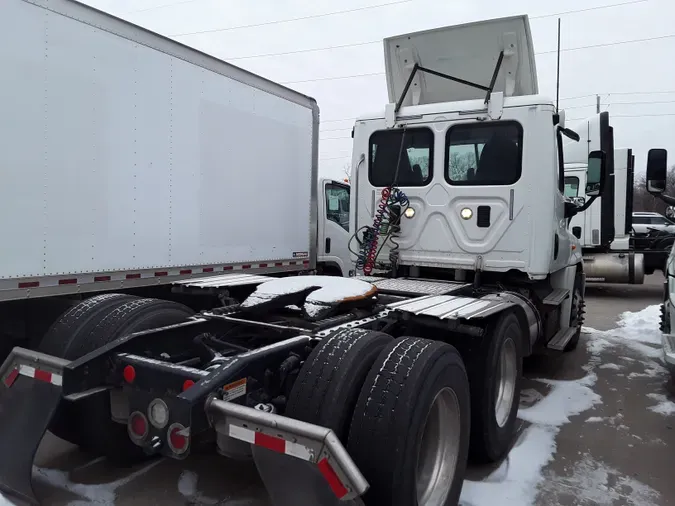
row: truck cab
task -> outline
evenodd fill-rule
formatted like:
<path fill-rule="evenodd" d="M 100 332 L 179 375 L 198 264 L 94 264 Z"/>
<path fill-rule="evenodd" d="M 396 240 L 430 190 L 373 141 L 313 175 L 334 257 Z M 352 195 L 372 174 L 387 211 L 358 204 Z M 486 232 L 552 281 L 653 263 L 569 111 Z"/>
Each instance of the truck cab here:
<path fill-rule="evenodd" d="M 317 241 L 317 271 L 322 274 L 342 276 L 346 277 L 353 273 L 353 267 L 349 252 L 349 241 L 351 236 L 349 231 L 350 201 L 350 186 L 348 182 L 322 178 L 319 183 L 318 211 L 319 215 Z"/>
<path fill-rule="evenodd" d="M 365 274 L 390 264 L 409 275 L 445 275 L 458 280 L 482 271 L 496 278 L 509 274 L 529 281 L 544 280 L 581 261 L 579 242 L 566 225 L 573 208 L 565 206 L 563 152 L 564 125 L 551 99 L 538 94 L 538 84 L 529 28 L 518 17 L 390 38 L 385 41 L 385 57 L 390 105 L 384 111 L 359 118 L 354 129 L 353 160 L 356 196 L 352 201 L 352 230 L 357 230 L 374 223 L 379 239 L 374 253 L 363 252 L 355 261 Z M 385 204 L 391 193 L 398 198 L 399 212 Z M 388 227 L 393 212 L 402 213 L 397 227 Z M 492 87 L 474 86 L 466 82 L 492 83 Z M 470 54 L 458 49 L 472 47 Z"/>

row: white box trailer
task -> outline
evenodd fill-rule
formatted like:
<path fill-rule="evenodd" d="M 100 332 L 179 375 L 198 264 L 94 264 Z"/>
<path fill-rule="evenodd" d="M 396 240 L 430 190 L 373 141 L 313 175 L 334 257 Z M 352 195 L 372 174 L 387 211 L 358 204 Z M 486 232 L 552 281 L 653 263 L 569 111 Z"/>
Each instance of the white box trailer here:
<path fill-rule="evenodd" d="M 155 283 L 162 277 L 224 269 L 314 267 L 316 258 L 318 141 L 318 109 L 315 100 L 166 38 L 71 0 L 10 0 L 0 6 L 0 62 L 3 72 L 0 111 L 4 122 L 0 139 L 0 165 L 2 169 L 0 229 L 3 244 L 0 265 L 0 293 L 31 288 L 31 295 L 42 295 L 46 288 L 107 282 L 130 284 Z"/>
<path fill-rule="evenodd" d="M 340 196 L 339 208 L 349 208 L 349 186 L 317 177 L 319 111 L 315 100 L 167 38 L 72 0 L 10 0 L 0 3 L 0 67 L 3 71 L 0 98 L 0 317 L 0 344 L 34 312 L 32 306 L 2 305 L 12 301 L 40 299 L 41 308 L 63 295 L 116 290 L 134 290 L 201 276 L 240 271 L 262 274 L 291 273 L 315 269 L 321 254 L 320 270 L 336 274 L 348 274 L 347 229 L 341 227 L 331 206 Z"/>

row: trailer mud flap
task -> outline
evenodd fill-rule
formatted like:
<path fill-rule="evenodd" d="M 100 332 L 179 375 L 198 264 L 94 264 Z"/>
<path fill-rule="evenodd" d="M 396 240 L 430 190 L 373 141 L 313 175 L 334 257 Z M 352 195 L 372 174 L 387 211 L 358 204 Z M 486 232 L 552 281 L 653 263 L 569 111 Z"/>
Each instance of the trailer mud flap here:
<path fill-rule="evenodd" d="M 0 491 L 32 504 L 39 504 L 34 494 L 32 486 L 32 469 L 34 457 L 61 399 L 62 371 L 67 361 L 21 348 L 15 348 L 0 368 L 0 464 Z"/>
<path fill-rule="evenodd" d="M 369 487 L 367 482 L 333 432 L 329 429 L 225 401 L 211 399 L 207 404 L 207 413 L 216 431 L 223 435 L 252 444 L 254 460 L 274 506 L 296 506 L 300 504 L 310 504 L 314 506 L 363 505 L 361 497 Z"/>

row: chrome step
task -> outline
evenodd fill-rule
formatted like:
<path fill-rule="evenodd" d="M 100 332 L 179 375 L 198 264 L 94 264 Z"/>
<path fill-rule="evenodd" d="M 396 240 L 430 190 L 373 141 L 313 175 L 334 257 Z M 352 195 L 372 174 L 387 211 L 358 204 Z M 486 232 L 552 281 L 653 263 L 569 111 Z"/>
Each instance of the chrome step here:
<path fill-rule="evenodd" d="M 442 281 L 418 279 L 398 278 L 388 278 L 365 276 L 358 276 L 357 279 L 374 284 L 378 289 L 379 292 L 395 295 L 418 296 L 427 295 L 442 295 L 452 293 L 469 285 L 465 283 L 449 281 Z"/>
<path fill-rule="evenodd" d="M 570 291 L 567 289 L 555 289 L 543 299 L 543 304 L 547 306 L 551 306 L 556 307 L 563 303 L 563 301 L 567 299 L 569 295 Z"/>
<path fill-rule="evenodd" d="M 548 342 L 546 346 L 547 348 L 559 351 L 564 351 L 565 347 L 570 341 L 576 333 L 577 329 L 576 327 L 569 327 L 564 329 L 559 330 L 553 338 Z"/>

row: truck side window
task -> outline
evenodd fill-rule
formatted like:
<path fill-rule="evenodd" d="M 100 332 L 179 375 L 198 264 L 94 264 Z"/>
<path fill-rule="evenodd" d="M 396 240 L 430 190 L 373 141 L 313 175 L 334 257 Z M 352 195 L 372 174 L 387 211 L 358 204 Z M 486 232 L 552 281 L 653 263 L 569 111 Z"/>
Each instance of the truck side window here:
<path fill-rule="evenodd" d="M 346 230 L 349 230 L 350 191 L 348 187 L 336 184 L 327 184 L 325 188 L 326 210 L 326 218 L 334 222 Z"/>
<path fill-rule="evenodd" d="M 521 125 L 513 121 L 505 121 L 486 124 L 473 123 L 456 125 L 450 128 L 446 135 L 446 180 L 452 185 L 511 185 L 519 180 L 522 170 L 522 154 L 523 132 Z"/>
<path fill-rule="evenodd" d="M 425 186 L 431 179 L 433 171 L 433 150 L 434 134 L 429 128 L 408 128 L 406 129 L 379 131 L 372 134 L 369 145 L 369 181 L 374 187 L 401 186 Z"/>
<path fill-rule="evenodd" d="M 564 195 L 567 197 L 578 197 L 579 182 L 579 178 L 575 176 L 566 176 L 564 179 Z"/>

